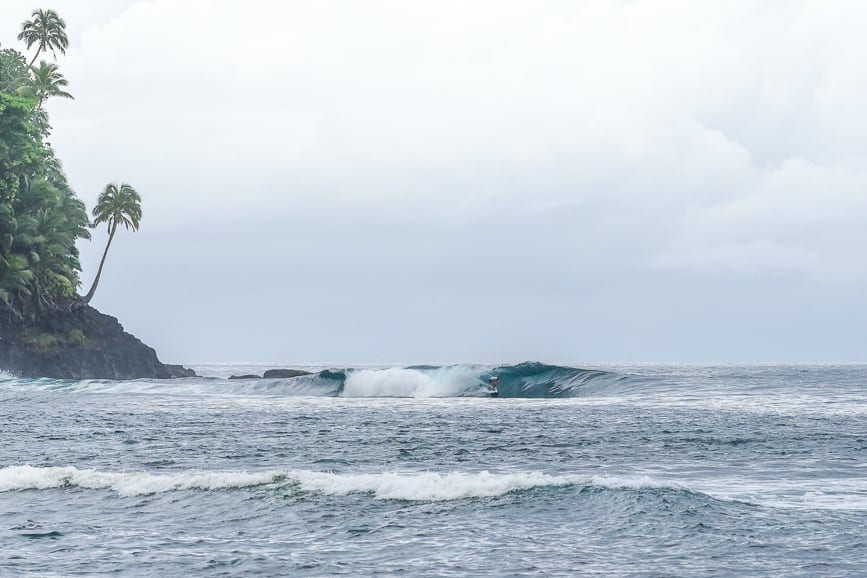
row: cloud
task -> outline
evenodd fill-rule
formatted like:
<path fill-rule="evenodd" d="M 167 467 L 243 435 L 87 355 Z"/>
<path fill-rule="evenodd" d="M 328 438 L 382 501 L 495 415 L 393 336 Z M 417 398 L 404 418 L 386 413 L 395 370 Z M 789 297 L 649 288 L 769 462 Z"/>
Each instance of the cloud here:
<path fill-rule="evenodd" d="M 511 308 L 531 312 L 536 301 L 554 293 L 563 309 L 577 310 L 583 289 L 596 290 L 612 278 L 639 288 L 669 274 L 685 275 L 697 284 L 732 276 L 774 286 L 782 275 L 859 291 L 867 270 L 859 254 L 867 239 L 865 144 L 867 73 L 859 58 L 867 49 L 858 24 L 867 17 L 867 5 L 856 2 L 709 2 L 646 0 L 614 2 L 298 2 L 167 0 L 57 4 L 69 22 L 73 43 L 62 63 L 76 101 L 49 103 L 57 145 L 74 186 L 89 204 L 108 180 L 132 181 L 146 198 L 142 233 L 116 247 L 128 255 L 108 265 L 105 291 L 125 275 L 219 282 L 224 276 L 254 276 L 290 296 L 301 284 L 330 294 L 340 317 L 353 317 L 366 295 L 386 320 L 390 306 L 411 312 L 411 291 L 452 291 L 454 296 L 429 312 L 464 332 L 481 305 L 474 297 L 493 274 L 514 298 Z M 22 20 L 30 3 L 12 1 L 0 8 L 0 21 Z M 99 241 L 82 248 L 88 270 L 99 257 Z M 616 316 L 619 302 L 600 299 L 597 306 Z M 239 295 L 252 291 L 232 282 Z"/>

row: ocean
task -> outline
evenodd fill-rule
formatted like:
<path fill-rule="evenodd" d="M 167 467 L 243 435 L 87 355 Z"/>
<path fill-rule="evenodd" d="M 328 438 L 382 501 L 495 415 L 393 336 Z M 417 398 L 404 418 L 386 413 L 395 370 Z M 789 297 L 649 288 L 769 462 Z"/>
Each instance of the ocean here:
<path fill-rule="evenodd" d="M 88 381 L 28 380 L 0 374 L 0 576 L 69 576 L 73 575 L 344 576 L 867 576 L 867 365 L 762 364 L 758 365 L 601 364 L 572 367 L 525 363 L 502 366 L 471 365 L 351 368 L 293 365 L 314 373 L 286 380 L 228 380 L 227 376 L 282 366 L 193 365 L 205 377 L 164 381 Z M 490 398 L 487 382 L 494 375 L 501 377 L 500 397 Z"/>

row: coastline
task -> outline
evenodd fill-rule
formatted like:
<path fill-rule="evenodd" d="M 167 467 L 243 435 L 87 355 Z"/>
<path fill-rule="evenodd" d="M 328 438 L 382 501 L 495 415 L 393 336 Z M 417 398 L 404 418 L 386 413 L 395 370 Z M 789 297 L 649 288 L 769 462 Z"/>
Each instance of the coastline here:
<path fill-rule="evenodd" d="M 116 318 L 102 313 L 87 305 L 52 312 L 29 324 L 21 323 L 4 329 L 4 334 L 0 339 L 0 368 L 20 377 L 70 379 L 107 379 L 120 380 L 145 378 L 162 379 L 197 376 L 195 372 L 180 365 L 162 363 L 153 349 L 125 330 Z"/>

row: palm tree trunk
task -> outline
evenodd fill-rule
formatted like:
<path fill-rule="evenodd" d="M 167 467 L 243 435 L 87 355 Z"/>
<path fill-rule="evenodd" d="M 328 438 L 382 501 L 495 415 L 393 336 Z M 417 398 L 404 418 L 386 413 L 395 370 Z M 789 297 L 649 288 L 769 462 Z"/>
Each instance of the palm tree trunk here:
<path fill-rule="evenodd" d="M 85 304 L 89 304 L 94 294 L 98 284 L 109 249 L 117 228 L 117 223 L 113 222 L 110 229 L 110 236 L 100 263 L 97 274 L 89 291 L 83 299 Z"/>
<path fill-rule="evenodd" d="M 33 66 L 33 64 L 38 57 L 41 51 L 42 47 L 40 46 L 37 51 L 30 63 L 29 62 L 28 68 Z"/>

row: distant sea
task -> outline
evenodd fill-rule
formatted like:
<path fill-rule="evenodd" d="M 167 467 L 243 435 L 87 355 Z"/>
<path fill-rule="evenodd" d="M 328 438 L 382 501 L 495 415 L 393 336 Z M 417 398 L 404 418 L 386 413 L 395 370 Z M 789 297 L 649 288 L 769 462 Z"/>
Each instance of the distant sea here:
<path fill-rule="evenodd" d="M 287 576 L 564 576 L 587 575 L 688 576 L 866 576 L 867 565 L 867 365 L 735 365 L 611 364 L 577 368 L 528 363 L 508 366 L 467 365 L 364 368 L 289 366 L 313 371 L 310 376 L 272 380 L 227 380 L 229 374 L 262 373 L 268 366 L 214 365 L 193 367 L 207 377 L 168 381 L 71 381 L 19 379 L 0 374 L 0 576 L 130 575 Z M 501 376 L 500 397 L 491 399 L 486 382 L 490 376 Z"/>

